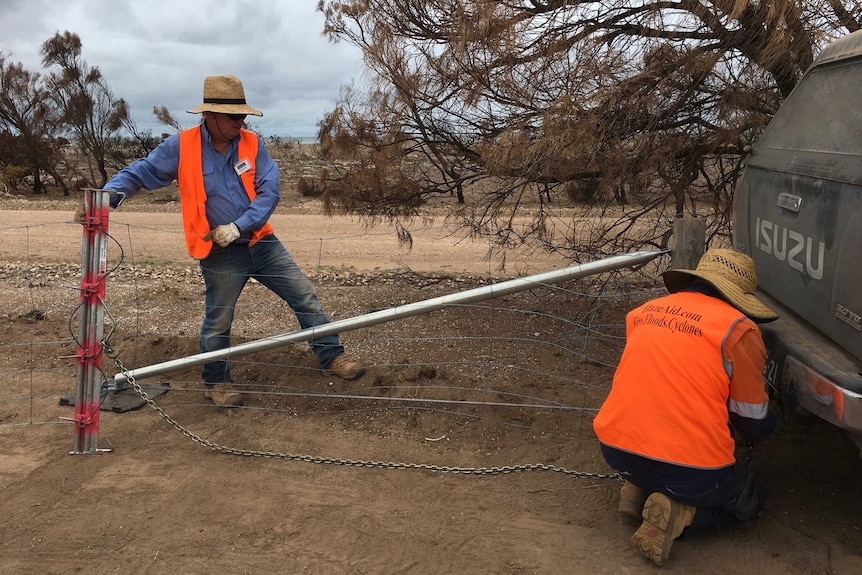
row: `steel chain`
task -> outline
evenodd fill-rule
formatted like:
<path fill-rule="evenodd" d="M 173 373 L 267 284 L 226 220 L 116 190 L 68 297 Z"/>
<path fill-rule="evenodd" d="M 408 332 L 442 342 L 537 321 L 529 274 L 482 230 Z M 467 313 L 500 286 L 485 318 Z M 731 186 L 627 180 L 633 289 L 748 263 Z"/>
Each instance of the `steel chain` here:
<path fill-rule="evenodd" d="M 469 467 L 454 467 L 430 464 L 341 459 L 329 457 L 275 452 L 240 449 L 223 446 L 203 438 L 185 428 L 158 406 L 135 379 L 124 365 L 118 354 L 107 341 L 102 341 L 103 349 L 106 355 L 113 360 L 116 366 L 142 399 L 163 419 L 183 435 L 203 446 L 222 453 L 235 455 L 290 460 L 321 464 L 328 464 L 357 467 L 396 469 L 413 469 L 458 474 L 490 475 L 507 474 L 525 471 L 551 471 L 581 478 L 623 480 L 622 476 L 616 473 L 610 474 L 578 471 L 552 465 L 537 463 L 506 466 L 473 468 Z"/>

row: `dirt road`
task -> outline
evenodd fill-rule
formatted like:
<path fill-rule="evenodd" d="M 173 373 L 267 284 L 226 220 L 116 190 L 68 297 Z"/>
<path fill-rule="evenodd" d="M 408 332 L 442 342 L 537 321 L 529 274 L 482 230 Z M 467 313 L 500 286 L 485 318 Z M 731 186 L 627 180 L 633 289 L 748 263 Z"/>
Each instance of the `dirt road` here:
<path fill-rule="evenodd" d="M 419 272 L 438 271 L 457 273 L 504 275 L 525 275 L 569 265 L 563 258 L 525 249 L 507 252 L 505 260 L 507 269 L 504 274 L 499 269 L 501 260 L 487 243 L 470 241 L 451 233 L 440 220 L 417 223 L 410 230 L 413 241 L 411 246 L 400 246 L 394 225 L 382 223 L 369 230 L 359 219 L 340 216 L 326 217 L 308 214 L 275 214 L 270 221 L 276 233 L 302 268 L 308 273 L 319 266 L 360 272 L 405 268 Z M 56 261 L 80 261 L 82 232 L 81 226 L 73 222 L 73 212 L 41 210 L 0 210 L 0 258 L 13 260 Z M 109 231 L 125 244 L 131 240 L 138 258 L 153 258 L 166 264 L 194 265 L 183 246 L 181 214 L 126 211 L 121 209 L 110 213 Z M 44 242 L 46 233 L 51 235 L 50 241 Z"/>

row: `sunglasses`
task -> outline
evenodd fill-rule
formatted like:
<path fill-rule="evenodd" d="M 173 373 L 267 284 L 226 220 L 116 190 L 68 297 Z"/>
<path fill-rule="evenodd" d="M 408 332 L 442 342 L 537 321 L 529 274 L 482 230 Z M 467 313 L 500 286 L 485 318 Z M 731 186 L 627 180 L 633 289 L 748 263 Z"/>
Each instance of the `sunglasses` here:
<path fill-rule="evenodd" d="M 247 116 L 246 114 L 222 114 L 225 116 L 229 118 L 230 120 L 235 121 L 244 121 Z"/>

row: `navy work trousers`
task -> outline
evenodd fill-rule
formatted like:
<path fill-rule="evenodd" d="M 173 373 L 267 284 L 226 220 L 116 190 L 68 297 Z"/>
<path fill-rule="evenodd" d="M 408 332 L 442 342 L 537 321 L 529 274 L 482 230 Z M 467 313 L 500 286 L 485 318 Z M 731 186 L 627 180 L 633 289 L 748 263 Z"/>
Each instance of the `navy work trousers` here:
<path fill-rule="evenodd" d="M 767 497 L 767 490 L 756 482 L 752 470 L 745 462 L 739 461 L 732 465 L 717 469 L 697 469 L 658 461 L 601 444 L 601 451 L 608 465 L 623 476 L 625 480 L 651 493 L 660 492 L 678 502 L 696 507 L 693 521 L 687 530 L 710 528 L 724 529 L 756 518 L 764 507 Z"/>

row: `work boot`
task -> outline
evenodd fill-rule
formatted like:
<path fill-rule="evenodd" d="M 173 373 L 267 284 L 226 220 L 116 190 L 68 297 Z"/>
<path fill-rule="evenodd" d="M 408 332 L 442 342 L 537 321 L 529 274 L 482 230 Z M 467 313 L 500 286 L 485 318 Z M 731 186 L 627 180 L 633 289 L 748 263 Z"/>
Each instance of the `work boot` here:
<path fill-rule="evenodd" d="M 642 512 L 643 522 L 631 539 L 632 543 L 637 547 L 642 554 L 656 565 L 661 566 L 663 561 L 668 558 L 673 541 L 680 536 L 685 528 L 691 524 L 696 510 L 695 507 L 677 502 L 661 493 L 653 493 L 647 498 Z"/>
<path fill-rule="evenodd" d="M 645 490 L 627 481 L 626 480 L 620 490 L 619 512 L 626 515 L 639 519 L 641 518 L 645 503 L 648 497 L 649 493 Z"/>
<path fill-rule="evenodd" d="M 328 367 L 323 370 L 323 375 L 327 376 L 334 375 L 346 380 L 354 380 L 362 376 L 365 372 L 365 368 L 356 362 L 352 361 L 343 354 L 338 356 L 332 361 Z"/>
<path fill-rule="evenodd" d="M 204 396 L 212 401 L 216 406 L 223 407 L 235 407 L 243 405 L 243 400 L 242 395 L 227 384 L 216 384 L 205 388 Z"/>

